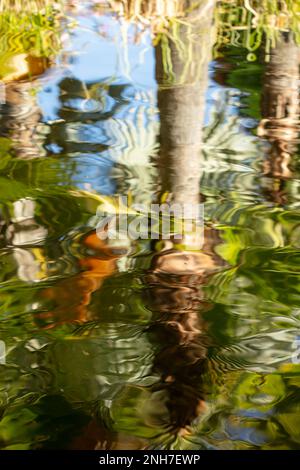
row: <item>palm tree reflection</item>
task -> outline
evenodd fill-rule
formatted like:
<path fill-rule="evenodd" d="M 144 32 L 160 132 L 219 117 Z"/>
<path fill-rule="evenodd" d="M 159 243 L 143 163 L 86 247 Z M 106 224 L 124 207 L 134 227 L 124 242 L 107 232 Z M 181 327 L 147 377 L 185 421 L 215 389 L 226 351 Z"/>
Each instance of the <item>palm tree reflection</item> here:
<path fill-rule="evenodd" d="M 203 288 L 212 274 L 224 267 L 224 262 L 215 254 L 214 247 L 220 242 L 217 231 L 207 227 L 204 232 L 204 244 L 202 248 L 197 239 L 189 240 L 189 247 L 193 250 L 179 250 L 171 241 L 153 257 L 151 267 L 146 276 L 148 288 L 148 302 L 154 314 L 149 333 L 159 345 L 159 351 L 155 358 L 153 368 L 155 372 L 160 374 L 160 383 L 153 388 L 163 390 L 167 393 L 168 423 L 163 423 L 173 435 L 185 435 L 193 421 L 204 408 L 203 376 L 207 368 L 207 348 L 209 341 L 205 332 L 205 324 L 200 314 L 210 308 L 205 299 Z M 185 49 L 191 52 L 192 60 L 187 70 L 186 64 L 175 43 L 170 43 L 170 54 L 175 83 L 169 85 L 165 83 L 166 75 L 163 60 L 164 53 L 162 42 L 156 49 L 156 68 L 159 87 L 158 100 L 161 124 L 159 165 L 162 191 L 168 192 L 170 201 L 183 204 L 198 204 L 200 200 L 200 189 L 202 134 L 205 108 L 205 96 L 208 78 L 209 48 L 207 42 L 211 32 L 213 6 L 211 2 L 203 17 L 200 9 L 188 18 L 189 25 L 180 27 L 181 38 Z M 185 246 L 186 242 L 184 235 L 180 243 Z"/>
<path fill-rule="evenodd" d="M 291 32 L 283 33 L 282 34 L 270 54 L 270 61 L 266 64 L 262 104 L 262 119 L 258 128 L 258 135 L 265 138 L 270 144 L 270 149 L 264 164 L 264 174 L 268 177 L 266 189 L 272 200 L 281 204 L 285 202 L 286 198 L 284 194 L 285 181 L 292 177 L 291 160 L 297 149 L 299 141 L 299 117 L 300 113 L 299 102 L 299 82 L 300 76 L 299 63 L 300 59 L 299 48 L 296 44 Z"/>

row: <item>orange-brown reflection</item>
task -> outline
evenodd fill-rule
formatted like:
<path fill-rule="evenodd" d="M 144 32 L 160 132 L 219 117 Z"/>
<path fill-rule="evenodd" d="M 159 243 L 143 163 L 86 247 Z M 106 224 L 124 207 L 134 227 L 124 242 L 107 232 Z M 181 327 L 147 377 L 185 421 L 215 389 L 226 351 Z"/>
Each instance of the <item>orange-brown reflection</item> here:
<path fill-rule="evenodd" d="M 36 321 L 42 326 L 46 328 L 50 328 L 68 322 L 84 322 L 90 320 L 89 310 L 89 306 L 92 294 L 100 288 L 105 278 L 113 274 L 116 269 L 116 261 L 121 255 L 120 251 L 116 252 L 111 248 L 107 246 L 105 242 L 99 239 L 95 231 L 91 231 L 80 239 L 80 245 L 86 250 L 88 254 L 79 260 L 80 273 L 74 276 L 69 277 L 53 286 L 43 290 L 41 296 L 43 300 L 55 304 L 54 308 L 44 313 L 35 314 Z"/>
<path fill-rule="evenodd" d="M 143 439 L 117 432 L 109 430 L 102 426 L 94 419 L 89 422 L 89 423 L 82 431 L 80 435 L 72 441 L 68 449 L 71 450 L 138 450 L 146 448 L 146 443 Z"/>

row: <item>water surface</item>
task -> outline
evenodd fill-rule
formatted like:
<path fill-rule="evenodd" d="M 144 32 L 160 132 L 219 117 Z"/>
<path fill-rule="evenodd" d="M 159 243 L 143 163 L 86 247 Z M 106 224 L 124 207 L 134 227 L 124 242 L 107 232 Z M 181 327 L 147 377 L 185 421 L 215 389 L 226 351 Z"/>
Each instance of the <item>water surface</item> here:
<path fill-rule="evenodd" d="M 0 366 L 0 444 L 2 449 L 153 449 L 300 449 L 300 387 L 299 192 L 299 49 L 292 33 L 279 34 L 275 47 L 266 55 L 262 45 L 250 58 L 247 48 L 230 44 L 218 55 L 213 53 L 209 14 L 192 32 L 182 25 L 179 30 L 183 51 L 193 35 L 191 65 L 170 41 L 168 49 L 152 43 L 150 28 L 144 24 L 130 24 L 112 14 L 95 12 L 87 1 L 68 11 L 68 19 L 61 19 L 56 34 L 55 54 L 32 60 L 31 73 L 17 79 L 4 80 L 5 98 L 0 110 L 0 338 L 6 354 Z M 204 202 L 205 236 L 203 248 L 171 247 L 158 240 L 101 241 L 95 234 L 97 204 L 127 195 L 132 203 L 160 202 L 166 193 L 176 201 Z M 2 63 L 12 64 L 15 56 L 20 64 L 19 40 L 8 28 Z M 174 60 L 171 69 L 165 63 Z"/>

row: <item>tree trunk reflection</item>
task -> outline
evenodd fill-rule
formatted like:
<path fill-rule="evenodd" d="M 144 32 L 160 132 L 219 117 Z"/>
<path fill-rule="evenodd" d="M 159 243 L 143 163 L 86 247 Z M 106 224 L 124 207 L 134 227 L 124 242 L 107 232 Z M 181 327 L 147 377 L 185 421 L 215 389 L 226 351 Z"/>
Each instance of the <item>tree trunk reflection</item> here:
<path fill-rule="evenodd" d="M 153 258 L 151 267 L 146 277 L 148 285 L 148 301 L 153 312 L 153 321 L 149 331 L 160 349 L 154 361 L 154 371 L 160 374 L 161 382 L 153 389 L 167 392 L 168 419 L 163 424 L 175 435 L 185 435 L 193 421 L 204 408 L 203 375 L 207 367 L 207 351 L 208 339 L 205 333 L 205 324 L 200 314 L 210 308 L 204 297 L 203 287 L 211 275 L 222 268 L 225 263 L 214 253 L 214 247 L 220 242 L 216 230 L 205 228 L 203 250 L 195 238 L 192 251 L 180 250 L 170 241 L 166 243 L 166 248 L 158 252 Z M 209 3 L 209 8 L 202 17 L 201 8 L 185 19 L 188 25 L 180 26 L 180 35 L 184 49 L 190 52 L 191 61 L 187 64 L 176 44 L 171 41 L 169 53 L 172 66 L 173 84 L 168 83 L 168 73 L 164 65 L 165 45 L 161 42 L 156 48 L 156 71 L 159 88 L 158 97 L 161 124 L 159 165 L 162 191 L 169 193 L 169 201 L 181 204 L 198 204 L 200 200 L 200 187 L 202 136 L 210 54 L 213 5 Z M 184 235 L 181 241 L 185 245 Z"/>
<path fill-rule="evenodd" d="M 285 199 L 284 193 L 285 180 L 292 178 L 291 160 L 297 148 L 299 140 L 299 117 L 300 113 L 299 100 L 299 86 L 300 72 L 299 68 L 300 62 L 299 49 L 295 42 L 292 33 L 282 33 L 275 47 L 271 50 L 270 59 L 266 66 L 262 103 L 262 120 L 258 129 L 258 135 L 265 138 L 270 144 L 270 149 L 264 164 L 264 174 L 270 178 L 267 190 L 273 201 L 280 203 L 284 203 Z"/>

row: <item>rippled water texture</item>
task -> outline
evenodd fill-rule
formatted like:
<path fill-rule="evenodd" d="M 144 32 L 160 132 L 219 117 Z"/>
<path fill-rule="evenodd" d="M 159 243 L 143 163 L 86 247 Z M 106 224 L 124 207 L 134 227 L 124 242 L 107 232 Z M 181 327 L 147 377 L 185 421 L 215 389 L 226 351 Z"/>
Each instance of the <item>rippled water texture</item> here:
<path fill-rule="evenodd" d="M 204 14 L 164 26 L 141 20 L 133 22 L 94 7 L 92 2 L 71 2 L 57 18 L 28 16 L 23 26 L 9 18 L 1 22 L 0 191 L 0 441 L 1 449 L 138 449 L 143 448 L 210 449 L 300 449 L 300 316 L 299 75 L 300 53 L 295 33 L 278 30 L 270 48 L 266 41 L 251 49 L 235 38 L 215 47 L 217 24 L 211 1 Z M 205 237 L 202 249 L 152 239 L 101 241 L 95 233 L 98 204 L 112 205 L 117 195 L 127 196 L 131 204 L 166 201 L 204 203 Z"/>

